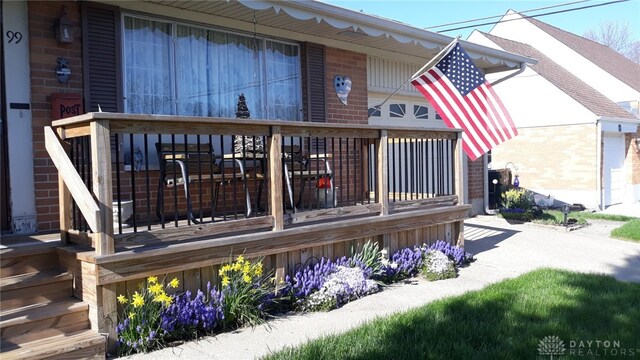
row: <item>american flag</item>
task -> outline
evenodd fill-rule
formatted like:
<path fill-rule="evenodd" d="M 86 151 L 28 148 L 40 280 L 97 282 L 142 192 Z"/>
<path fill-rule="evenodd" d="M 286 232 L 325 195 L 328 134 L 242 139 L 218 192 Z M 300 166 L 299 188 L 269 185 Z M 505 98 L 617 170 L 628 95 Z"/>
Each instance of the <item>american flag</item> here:
<path fill-rule="evenodd" d="M 497 145 L 517 135 L 517 130 L 509 114 L 495 92 L 482 74 L 475 66 L 470 58 L 457 42 L 453 48 L 433 67 L 423 74 L 412 80 L 412 84 L 420 91 L 436 110 L 449 128 L 460 128 L 464 129 L 462 147 L 472 161 L 476 159 Z"/>

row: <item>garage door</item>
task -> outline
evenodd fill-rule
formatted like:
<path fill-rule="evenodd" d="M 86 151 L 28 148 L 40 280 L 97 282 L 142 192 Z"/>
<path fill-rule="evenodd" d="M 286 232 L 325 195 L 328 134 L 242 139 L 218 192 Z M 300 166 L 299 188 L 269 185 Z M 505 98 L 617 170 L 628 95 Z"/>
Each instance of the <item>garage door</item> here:
<path fill-rule="evenodd" d="M 625 145 L 623 134 L 605 134 L 603 138 L 604 145 L 603 156 L 604 161 L 603 166 L 604 177 L 603 186 L 605 206 L 622 203 L 624 196 L 624 186 L 625 182 L 624 171 Z"/>

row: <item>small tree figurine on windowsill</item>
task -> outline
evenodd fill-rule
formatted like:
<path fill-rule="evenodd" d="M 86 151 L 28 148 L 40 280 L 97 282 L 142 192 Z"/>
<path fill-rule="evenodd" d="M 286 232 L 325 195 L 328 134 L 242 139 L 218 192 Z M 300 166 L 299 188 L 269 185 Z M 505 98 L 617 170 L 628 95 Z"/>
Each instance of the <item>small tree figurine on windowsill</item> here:
<path fill-rule="evenodd" d="M 264 153 L 264 145 L 263 140 L 261 136 L 247 136 L 235 135 L 234 138 L 234 152 L 238 154 L 243 154 L 247 152 L 260 153 Z M 236 118 L 241 119 L 250 119 L 250 112 L 248 108 L 244 94 L 240 93 L 238 98 L 236 114 Z"/>

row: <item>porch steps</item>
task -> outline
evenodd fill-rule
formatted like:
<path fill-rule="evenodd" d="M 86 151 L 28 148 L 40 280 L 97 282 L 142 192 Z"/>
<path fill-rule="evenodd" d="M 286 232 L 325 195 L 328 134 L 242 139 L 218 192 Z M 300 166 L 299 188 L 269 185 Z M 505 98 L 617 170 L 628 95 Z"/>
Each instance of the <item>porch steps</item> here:
<path fill-rule="evenodd" d="M 22 360 L 27 359 L 31 360 L 44 359 L 52 360 L 80 359 L 105 359 L 105 339 L 91 330 L 83 330 L 71 333 L 63 333 L 52 336 L 48 336 L 38 340 L 17 344 L 2 341 L 0 357 L 4 360 Z"/>
<path fill-rule="evenodd" d="M 89 328 L 88 311 L 88 305 L 82 302 L 69 299 L 45 303 L 39 303 L 8 310 L 2 310 L 0 316 L 0 332 L 2 339 L 21 342 L 34 340 L 48 333 L 56 334 L 63 332 L 73 332 Z M 33 333 L 38 333 L 39 337 L 34 337 Z"/>
<path fill-rule="evenodd" d="M 5 310 L 17 308 L 33 304 L 42 303 L 60 299 L 69 299 L 72 295 L 72 282 L 73 276 L 69 273 L 57 269 L 38 272 L 34 272 L 0 278 L 0 291 L 2 295 L 0 302 L 3 314 Z"/>
<path fill-rule="evenodd" d="M 89 313 L 89 305 L 73 297 L 73 275 L 60 269 L 55 247 L 39 245 L 20 246 L 1 249 L 2 263 L 2 275 L 0 279 L 0 356 L 1 360 L 14 359 L 74 359 L 85 358 L 106 359 L 106 339 L 90 328 Z"/>

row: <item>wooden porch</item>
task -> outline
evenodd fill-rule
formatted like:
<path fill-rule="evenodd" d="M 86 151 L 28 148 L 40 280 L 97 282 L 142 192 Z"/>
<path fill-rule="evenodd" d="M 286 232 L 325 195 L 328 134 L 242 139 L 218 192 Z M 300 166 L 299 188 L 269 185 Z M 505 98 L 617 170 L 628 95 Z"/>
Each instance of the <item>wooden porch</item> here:
<path fill-rule="evenodd" d="M 244 253 L 246 257 L 264 256 L 265 268 L 274 270 L 277 277 L 282 278 L 300 264 L 322 257 L 334 258 L 353 254 L 368 240 L 376 241 L 391 253 L 400 248 L 442 239 L 463 246 L 463 222 L 471 208 L 459 201 L 463 190 L 460 132 L 436 129 L 366 127 L 338 124 L 105 113 L 90 113 L 57 121 L 45 129 L 46 147 L 59 172 L 61 247 L 57 250 L 61 267 L 74 276 L 74 296 L 89 304 L 89 317 L 92 328 L 115 339 L 118 309 L 115 296 L 136 289 L 137 283 L 152 275 L 179 277 L 182 290 L 195 290 L 217 282 L 217 266 L 233 255 Z M 264 150 L 246 146 L 239 151 L 232 145 L 234 138 L 246 142 L 264 142 Z M 126 201 L 133 203 L 129 222 L 122 218 Z M 171 162 L 174 172 L 169 175 L 161 171 L 162 161 Z M 161 156 L 152 150 L 166 144 Z"/>

